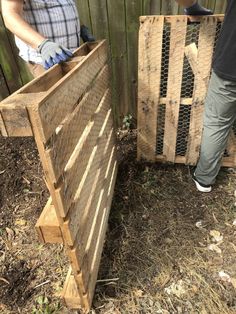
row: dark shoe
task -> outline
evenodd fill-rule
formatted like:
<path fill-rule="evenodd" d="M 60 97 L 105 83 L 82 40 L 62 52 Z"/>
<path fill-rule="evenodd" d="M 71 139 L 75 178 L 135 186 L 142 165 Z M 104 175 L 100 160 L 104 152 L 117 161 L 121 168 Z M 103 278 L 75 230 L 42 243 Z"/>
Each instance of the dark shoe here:
<path fill-rule="evenodd" d="M 94 42 L 95 40 L 94 36 L 91 33 L 89 29 L 89 28 L 84 25 L 81 25 L 81 31 L 80 29 L 81 34 L 80 32 L 81 37 L 83 40 L 83 42 Z"/>
<path fill-rule="evenodd" d="M 207 15 L 212 15 L 213 13 L 213 11 L 205 8 L 200 5 L 196 2 L 194 5 L 188 8 L 185 8 L 184 11 L 186 15 L 198 16 Z"/>
<path fill-rule="evenodd" d="M 212 191 L 212 186 L 210 185 L 205 185 L 201 183 L 196 179 L 195 174 L 194 172 L 192 175 L 192 178 L 196 186 L 197 190 L 204 193 L 208 193 Z"/>

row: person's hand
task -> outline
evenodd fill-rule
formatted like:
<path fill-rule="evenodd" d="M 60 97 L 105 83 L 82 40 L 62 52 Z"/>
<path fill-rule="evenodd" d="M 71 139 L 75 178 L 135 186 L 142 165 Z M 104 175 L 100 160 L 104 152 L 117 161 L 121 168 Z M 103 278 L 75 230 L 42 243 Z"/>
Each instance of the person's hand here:
<path fill-rule="evenodd" d="M 38 50 L 41 55 L 43 61 L 43 65 L 45 69 L 49 69 L 51 67 L 55 64 L 62 63 L 60 62 L 67 61 L 71 56 L 72 58 L 72 52 L 66 48 L 54 42 L 47 39 L 46 39 L 39 45 Z"/>
<path fill-rule="evenodd" d="M 80 34 L 83 41 L 84 42 L 94 42 L 95 40 L 94 36 L 91 33 L 89 29 L 89 28 L 84 25 L 81 25 L 81 27 Z"/>
<path fill-rule="evenodd" d="M 196 16 L 207 15 L 212 15 L 213 13 L 214 12 L 210 10 L 205 8 L 198 4 L 198 2 L 195 3 L 195 4 L 190 7 L 184 9 L 185 14 L 188 15 Z"/>

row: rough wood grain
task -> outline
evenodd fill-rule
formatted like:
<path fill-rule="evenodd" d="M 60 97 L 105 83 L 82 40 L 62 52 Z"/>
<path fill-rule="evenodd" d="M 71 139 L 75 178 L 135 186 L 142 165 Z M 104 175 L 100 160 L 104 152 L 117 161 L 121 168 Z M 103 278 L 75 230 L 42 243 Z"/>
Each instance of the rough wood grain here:
<path fill-rule="evenodd" d="M 182 78 L 183 72 L 184 54 L 186 34 L 187 26 L 187 17 L 173 17 L 171 21 L 170 47 L 169 54 L 169 64 L 166 103 L 165 121 L 164 140 L 163 154 L 166 156 L 166 160 L 171 162 L 175 162 L 175 155 L 177 138 L 177 134 L 179 118 L 180 103 L 181 97 Z"/>
<path fill-rule="evenodd" d="M 158 111 L 157 109 L 159 101 L 160 93 L 161 68 L 162 50 L 162 44 L 164 21 L 164 16 L 155 16 L 153 17 L 143 17 L 140 21 L 141 23 L 139 37 L 139 63 L 138 86 L 138 159 L 145 158 L 151 161 L 155 161 L 156 148 L 157 126 L 157 115 Z"/>

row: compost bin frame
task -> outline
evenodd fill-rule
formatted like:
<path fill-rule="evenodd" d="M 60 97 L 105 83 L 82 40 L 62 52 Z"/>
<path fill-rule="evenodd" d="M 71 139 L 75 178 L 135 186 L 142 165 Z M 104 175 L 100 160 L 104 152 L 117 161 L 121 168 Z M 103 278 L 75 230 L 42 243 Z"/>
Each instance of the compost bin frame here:
<path fill-rule="evenodd" d="M 71 264 L 62 293 L 62 297 L 69 309 L 81 309 L 87 312 L 91 307 L 106 230 L 109 212 L 111 205 L 117 171 L 115 136 L 111 106 L 110 74 L 108 60 L 106 40 L 105 41 L 84 44 L 76 51 L 71 61 L 55 66 L 23 87 L 0 103 L 0 128 L 2 136 L 34 136 L 44 171 L 47 186 L 51 195 L 36 225 L 40 240 L 44 243 L 63 243 Z"/>
<path fill-rule="evenodd" d="M 181 163 L 191 165 L 195 165 L 198 159 L 202 133 L 204 103 L 211 71 L 211 66 L 216 34 L 217 24 L 223 21 L 225 15 L 219 15 L 200 17 L 180 16 L 146 16 L 140 17 L 139 48 L 138 103 L 138 160 L 143 159 L 153 162 L 157 161 L 162 162 Z M 180 156 L 176 154 L 177 133 L 179 120 L 180 105 L 191 106 L 190 123 L 187 139 L 187 149 L 184 156 Z M 184 58 L 187 58 L 194 75 L 194 83 L 193 94 L 191 98 L 181 98 L 182 81 Z M 236 142 L 234 133 L 232 130 L 227 147 L 227 155 L 223 159 L 223 166 L 236 167 Z M 166 98 L 161 97 L 162 64 L 163 51 L 168 46 L 169 50 L 167 89 Z M 198 47 L 194 44 L 186 46 L 185 38 L 187 33 L 187 25 L 190 23 L 196 23 L 200 24 L 198 40 Z M 163 154 L 157 154 L 157 136 L 158 129 L 162 128 L 163 140 Z M 161 106 L 165 105 L 165 111 L 164 126 L 158 124 L 158 113 Z M 170 38 L 167 46 L 164 37 L 164 30 L 167 23 L 170 28 Z"/>

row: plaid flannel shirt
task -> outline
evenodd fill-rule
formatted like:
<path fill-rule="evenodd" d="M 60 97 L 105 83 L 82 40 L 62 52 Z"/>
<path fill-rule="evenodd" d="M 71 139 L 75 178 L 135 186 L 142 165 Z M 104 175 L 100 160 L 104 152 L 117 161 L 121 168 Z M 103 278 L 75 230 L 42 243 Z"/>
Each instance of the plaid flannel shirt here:
<path fill-rule="evenodd" d="M 36 30 L 45 37 L 64 46 L 72 51 L 79 47 L 80 39 L 80 26 L 79 17 L 75 2 L 74 0 L 25 0 L 23 8 L 23 19 L 27 22 Z M 31 62 L 39 64 L 42 64 L 42 58 L 38 52 L 15 36 L 15 41 L 19 51 L 19 55 L 27 62 Z"/>

